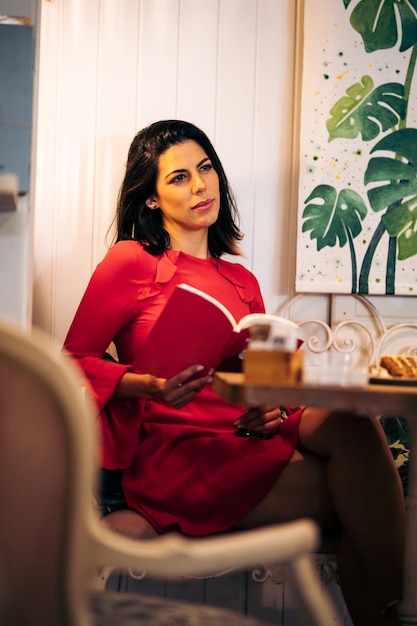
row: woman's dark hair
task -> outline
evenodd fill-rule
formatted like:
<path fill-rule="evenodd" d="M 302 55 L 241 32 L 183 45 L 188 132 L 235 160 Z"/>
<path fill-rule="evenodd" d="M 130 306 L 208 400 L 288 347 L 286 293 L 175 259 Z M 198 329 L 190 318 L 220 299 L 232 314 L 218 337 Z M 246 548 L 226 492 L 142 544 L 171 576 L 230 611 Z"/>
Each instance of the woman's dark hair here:
<path fill-rule="evenodd" d="M 160 209 L 150 209 L 145 203 L 156 191 L 159 157 L 172 146 L 191 140 L 199 144 L 210 159 L 219 178 L 220 196 L 220 209 L 218 219 L 208 230 L 208 245 L 210 254 L 216 258 L 226 253 L 236 255 L 240 254 L 238 243 L 243 237 L 238 225 L 239 216 L 235 200 L 220 160 L 212 144 L 206 134 L 191 123 L 178 120 L 164 120 L 152 124 L 138 132 L 130 145 L 125 176 L 121 186 L 118 199 L 116 217 L 117 228 L 116 241 L 132 239 L 146 244 L 146 248 L 152 255 L 160 254 L 170 247 L 169 233 L 163 227 L 162 214 Z"/>

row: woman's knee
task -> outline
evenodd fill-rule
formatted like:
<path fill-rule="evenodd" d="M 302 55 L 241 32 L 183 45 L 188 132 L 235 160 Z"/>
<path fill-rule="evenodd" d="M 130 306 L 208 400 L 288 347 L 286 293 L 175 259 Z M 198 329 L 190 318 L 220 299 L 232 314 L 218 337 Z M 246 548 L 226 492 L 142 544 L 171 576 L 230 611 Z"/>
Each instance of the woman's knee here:
<path fill-rule="evenodd" d="M 142 539 L 155 537 L 158 534 L 151 524 L 143 517 L 135 511 L 128 509 L 114 511 L 102 519 L 102 525 L 114 532 L 134 539 Z"/>
<path fill-rule="evenodd" d="M 309 517 L 317 521 L 322 527 L 334 529 L 339 527 L 339 522 L 335 512 L 329 490 L 327 478 L 327 464 L 325 460 L 304 450 L 296 450 L 292 458 L 279 476 L 266 496 L 239 522 L 238 527 L 242 528 L 253 527 L 265 524 L 284 522 L 303 517 Z"/>
<path fill-rule="evenodd" d="M 300 424 L 299 435 L 300 446 L 324 458 L 328 458 L 339 451 L 345 450 L 358 451 L 362 447 L 369 450 L 369 446 L 381 444 L 385 445 L 382 429 L 377 419 L 372 416 L 366 416 L 347 411 L 338 411 L 307 407 L 304 411 Z"/>

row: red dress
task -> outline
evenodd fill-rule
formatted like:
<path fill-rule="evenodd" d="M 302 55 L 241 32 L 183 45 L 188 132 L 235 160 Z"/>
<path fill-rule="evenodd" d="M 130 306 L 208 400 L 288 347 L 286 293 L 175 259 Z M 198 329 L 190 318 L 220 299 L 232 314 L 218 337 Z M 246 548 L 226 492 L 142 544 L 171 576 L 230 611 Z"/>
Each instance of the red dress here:
<path fill-rule="evenodd" d="M 121 376 L 130 369 L 134 356 L 141 347 L 159 313 L 176 284 L 185 282 L 205 291 L 223 302 L 231 311 L 237 320 L 247 313 L 265 311 L 258 283 L 253 274 L 241 265 L 220 259 L 199 259 L 178 251 L 167 251 L 158 257 L 150 256 L 138 242 L 122 241 L 112 247 L 94 272 L 66 338 L 65 349 L 77 360 L 89 382 L 99 408 L 102 438 L 102 466 L 108 469 L 124 469 L 122 484 L 128 506 L 142 514 L 160 533 L 175 529 L 189 535 L 200 536 L 224 531 L 231 528 L 265 496 L 294 452 L 301 409 L 288 409 L 289 416 L 273 439 L 244 438 L 236 437 L 234 422 L 245 410 L 243 406 L 226 403 L 207 386 L 185 408 L 176 409 L 162 403 L 143 399 L 131 400 L 115 400 L 111 398 Z M 104 362 L 103 355 L 111 341 L 115 342 L 120 363 Z"/>

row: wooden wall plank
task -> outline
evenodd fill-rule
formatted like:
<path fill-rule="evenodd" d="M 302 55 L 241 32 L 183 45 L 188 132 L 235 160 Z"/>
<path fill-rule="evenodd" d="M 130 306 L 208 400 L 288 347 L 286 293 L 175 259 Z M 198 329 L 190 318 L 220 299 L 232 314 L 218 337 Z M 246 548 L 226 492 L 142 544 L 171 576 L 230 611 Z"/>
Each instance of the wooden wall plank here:
<path fill-rule="evenodd" d="M 292 176 L 291 165 L 291 143 L 294 120 L 292 99 L 294 72 L 294 41 L 281 35 L 283 29 L 287 32 L 294 32 L 295 18 L 295 2 L 289 3 L 284 0 L 274 3 L 260 1 L 258 24 L 257 88 L 256 92 L 254 142 L 254 181 L 252 223 L 253 235 L 253 271 L 259 277 L 267 309 L 273 312 L 294 289 L 291 267 L 293 262 L 291 250 L 295 245 L 295 230 L 297 207 L 290 204 Z"/>
<path fill-rule="evenodd" d="M 114 216 L 119 188 L 123 177 L 129 144 L 137 130 L 137 92 L 139 65 L 138 48 L 140 4 L 139 0 L 118 0 L 118 2 L 100 2 L 98 42 L 97 92 L 95 156 L 93 235 L 93 247 L 91 271 L 103 257 L 111 240 L 111 236 L 106 237 Z"/>
<path fill-rule="evenodd" d="M 59 60 L 59 70 L 56 74 L 57 85 L 55 153 L 50 160 L 54 162 L 55 178 L 49 182 L 54 186 L 53 204 L 49 207 L 54 216 L 51 296 L 53 321 L 51 327 L 53 334 L 61 338 L 65 335 L 74 311 L 74 302 L 79 300 L 91 272 L 91 253 L 93 237 L 93 209 L 97 77 L 98 12 L 99 0 L 92 0 L 81 7 L 76 3 L 59 3 L 58 12 L 59 35 L 58 48 L 55 52 Z M 43 220 L 38 204 L 36 219 Z M 46 68 L 40 67 L 40 74 L 44 72 Z M 86 264 L 86 255 L 89 260 Z"/>
<path fill-rule="evenodd" d="M 253 206 L 253 146 L 255 122 L 254 117 L 254 108 L 256 83 L 257 33 L 257 2 L 250 0 L 231 0 L 220 4 L 219 31 L 218 92 L 216 113 L 217 121 L 214 141 L 236 194 L 242 221 L 242 230 L 246 233 L 242 246 L 245 256 L 244 263 L 251 268 L 252 261 L 252 234 L 251 230 Z"/>
<path fill-rule="evenodd" d="M 137 124 L 139 128 L 157 120 L 176 116 L 177 98 L 179 13 L 180 0 L 141 0 L 140 9 L 139 54 L 137 108 Z"/>
<path fill-rule="evenodd" d="M 55 261 L 55 230 L 56 226 L 55 197 L 56 190 L 60 183 L 57 173 L 56 143 L 57 139 L 57 112 L 59 92 L 58 78 L 59 68 L 59 50 L 61 15 L 60 7 L 54 3 L 47 3 L 42 6 L 41 21 L 39 49 L 39 59 L 37 116 L 35 136 L 36 142 L 36 157 L 34 165 L 34 175 L 35 187 L 33 191 L 34 208 L 33 249 L 35 270 L 33 280 L 33 322 L 53 337 L 55 336 L 55 313 L 53 291 L 53 281 Z"/>
<path fill-rule="evenodd" d="M 178 117 L 196 124 L 206 132 L 213 141 L 216 119 L 218 43 L 219 0 L 213 0 L 209 3 L 205 0 L 183 0 L 181 4 L 179 38 L 179 51 L 177 109 Z"/>

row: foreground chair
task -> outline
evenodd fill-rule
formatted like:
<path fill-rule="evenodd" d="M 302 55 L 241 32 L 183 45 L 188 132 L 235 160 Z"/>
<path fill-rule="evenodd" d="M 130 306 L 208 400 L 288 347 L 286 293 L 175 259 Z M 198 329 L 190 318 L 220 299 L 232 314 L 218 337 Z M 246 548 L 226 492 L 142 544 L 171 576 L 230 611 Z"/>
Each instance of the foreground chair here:
<path fill-rule="evenodd" d="M 0 326 L 0 623 L 17 626 L 124 626 L 129 624 L 153 626 L 172 625 L 212 626 L 245 624 L 254 626 L 260 622 L 212 607 L 173 602 L 130 594 L 115 594 L 94 589 L 98 571 L 104 567 L 145 569 L 151 576 L 176 579 L 186 576 L 209 575 L 223 569 L 255 566 L 259 561 L 280 560 L 287 563 L 300 594 L 300 624 L 324 625 L 335 624 L 333 611 L 312 572 L 309 555 L 318 545 L 318 528 L 308 520 L 251 531 L 203 539 L 188 539 L 178 535 L 168 535 L 149 540 L 132 540 L 115 534 L 102 527 L 93 503 L 97 473 L 95 453 L 96 442 L 95 409 L 88 396 L 82 400 L 78 370 L 40 335 L 27 336 L 6 324 Z"/>

